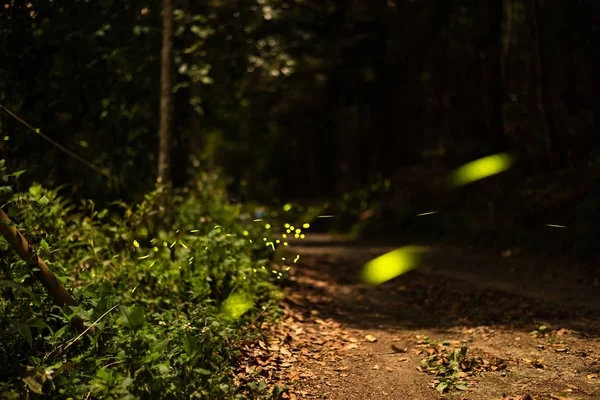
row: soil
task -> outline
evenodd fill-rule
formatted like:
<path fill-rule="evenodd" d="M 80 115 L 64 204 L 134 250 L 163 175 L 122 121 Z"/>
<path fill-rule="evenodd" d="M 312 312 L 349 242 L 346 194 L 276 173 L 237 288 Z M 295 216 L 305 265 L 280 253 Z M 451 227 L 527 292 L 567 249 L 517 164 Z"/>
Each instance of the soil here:
<path fill-rule="evenodd" d="M 517 256 L 469 248 L 429 246 L 419 268 L 378 286 L 368 286 L 358 281 L 358 270 L 370 259 L 401 246 L 382 246 L 338 241 L 327 235 L 313 235 L 303 241 L 292 243 L 288 259 L 300 255 L 285 286 L 284 316 L 280 325 L 268 327 L 264 340 L 244 344 L 245 357 L 240 367 L 241 375 L 258 377 L 272 383 L 285 384 L 289 389 L 282 398 L 365 399 L 557 399 L 600 399 L 600 289 L 598 268 L 590 263 L 541 255 Z M 467 367 L 458 372 L 461 383 L 442 392 L 436 390 L 445 375 L 434 366 L 433 374 L 420 362 L 430 356 L 435 365 L 448 365 L 447 352 L 466 346 L 468 360 L 477 360 L 476 367 Z"/>

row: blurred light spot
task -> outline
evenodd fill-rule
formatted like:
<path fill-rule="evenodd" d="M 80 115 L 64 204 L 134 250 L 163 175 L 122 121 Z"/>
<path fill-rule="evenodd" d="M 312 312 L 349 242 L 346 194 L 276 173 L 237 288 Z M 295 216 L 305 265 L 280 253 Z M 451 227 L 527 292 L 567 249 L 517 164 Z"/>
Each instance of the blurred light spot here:
<path fill-rule="evenodd" d="M 508 170 L 514 164 L 514 157 L 506 153 L 499 153 L 501 154 L 492 155 L 470 162 L 458 168 L 451 173 L 449 179 L 449 183 L 453 186 L 462 186 L 467 184 Z"/>
<path fill-rule="evenodd" d="M 292 204 L 290 203 L 288 203 L 283 206 L 283 210 L 287 212 L 291 210 L 292 208 Z"/>
<path fill-rule="evenodd" d="M 567 226 L 555 224 L 546 224 L 546 226 L 556 228 L 561 228 L 566 229 L 567 227 Z"/>
<path fill-rule="evenodd" d="M 227 318 L 235 320 L 240 318 L 240 317 L 254 306 L 254 302 L 250 300 L 250 299 L 247 295 L 234 293 L 224 300 L 221 307 L 223 313 Z"/>
<path fill-rule="evenodd" d="M 372 260 L 365 264 L 361 273 L 361 278 L 363 282 L 373 285 L 377 285 L 392 279 L 409 271 L 416 268 L 419 265 L 420 253 L 424 251 L 414 246 L 407 246 L 395 250 L 380 256 Z"/>
<path fill-rule="evenodd" d="M 418 214 L 416 215 L 419 216 L 425 216 L 435 214 L 439 212 L 440 211 L 432 211 L 430 212 L 426 212 Z"/>

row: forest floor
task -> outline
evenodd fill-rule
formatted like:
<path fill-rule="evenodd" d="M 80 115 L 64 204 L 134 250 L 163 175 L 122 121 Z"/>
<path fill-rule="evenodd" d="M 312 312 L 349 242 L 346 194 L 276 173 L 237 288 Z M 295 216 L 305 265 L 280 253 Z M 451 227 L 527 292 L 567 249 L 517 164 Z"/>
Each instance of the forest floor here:
<path fill-rule="evenodd" d="M 419 268 L 384 284 L 374 287 L 360 283 L 357 278 L 359 269 L 366 261 L 402 245 L 386 246 L 342 242 L 325 235 L 314 235 L 301 242 L 291 244 L 290 255 L 300 254 L 285 288 L 284 316 L 280 325 L 268 327 L 265 322 L 265 340 L 243 344 L 245 357 L 240 367 L 241 374 L 287 385 L 290 389 L 283 398 L 364 399 L 558 399 L 600 399 L 600 287 L 598 269 L 591 264 L 541 255 L 531 256 L 514 256 L 470 248 L 430 247 Z M 466 347 L 467 355 L 457 356 L 458 364 L 450 364 L 452 350 Z M 436 388 L 443 389 L 444 376 L 449 386 L 442 395 Z"/>

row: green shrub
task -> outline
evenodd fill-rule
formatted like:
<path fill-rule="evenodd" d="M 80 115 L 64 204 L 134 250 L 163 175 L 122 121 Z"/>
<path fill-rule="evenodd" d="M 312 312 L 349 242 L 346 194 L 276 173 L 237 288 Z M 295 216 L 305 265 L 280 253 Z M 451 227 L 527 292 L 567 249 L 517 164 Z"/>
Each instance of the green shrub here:
<path fill-rule="evenodd" d="M 203 174 L 193 187 L 164 196 L 162 188 L 150 193 L 136 206 L 118 203 L 99 211 L 92 200 L 73 205 L 57 191 L 35 184 L 25 192 L 12 195 L 4 208 L 66 288 L 72 288 L 79 307 L 62 309 L 52 303 L 41 286 L 33 280 L 30 268 L 13 254 L 4 240 L 0 240 L 2 275 L 0 281 L 0 398 L 23 398 L 30 392 L 61 398 L 166 398 L 241 398 L 246 388 L 232 387 L 231 364 L 237 353 L 235 342 L 251 333 L 246 328 L 267 303 L 278 296 L 267 264 L 274 251 L 265 245 L 264 225 L 253 224 L 250 216 L 242 215 L 238 206 L 228 204 L 223 188 L 213 175 Z M 95 336 L 80 335 L 69 322 L 76 316 L 95 323 Z"/>

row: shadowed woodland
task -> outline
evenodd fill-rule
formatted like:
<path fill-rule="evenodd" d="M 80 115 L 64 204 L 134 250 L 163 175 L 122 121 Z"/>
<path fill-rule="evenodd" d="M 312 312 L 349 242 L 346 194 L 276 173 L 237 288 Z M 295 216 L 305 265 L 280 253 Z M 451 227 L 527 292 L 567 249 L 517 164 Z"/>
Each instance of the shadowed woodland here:
<path fill-rule="evenodd" d="M 0 398 L 400 398 L 507 398 L 596 398 L 600 397 L 599 287 L 600 149 L 597 138 L 600 112 L 597 47 L 600 43 L 600 3 L 584 0 L 482 0 L 476 1 L 374 0 L 102 0 L 0 0 L 0 173 L 1 183 L 0 300 Z M 359 281 L 361 267 L 377 256 L 412 243 L 428 248 L 418 269 L 373 287 Z M 457 188 L 447 178 L 462 165 L 493 154 L 507 154 L 511 168 Z M 399 341 L 407 345 L 406 360 L 393 365 L 377 356 Z M 464 340 L 474 358 L 446 352 L 444 340 Z M 352 354 L 366 346 L 373 349 L 361 362 Z M 530 355 L 543 347 L 553 355 Z"/>

